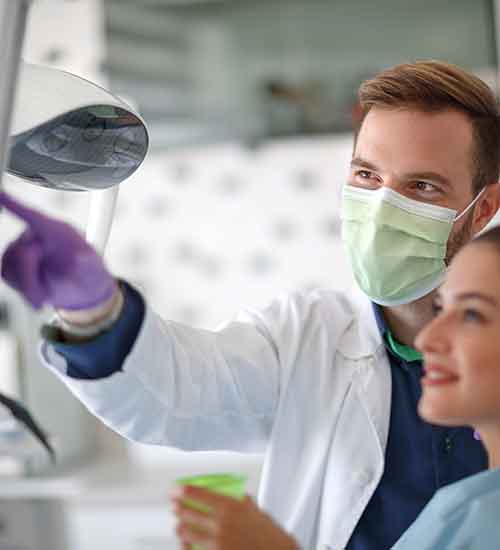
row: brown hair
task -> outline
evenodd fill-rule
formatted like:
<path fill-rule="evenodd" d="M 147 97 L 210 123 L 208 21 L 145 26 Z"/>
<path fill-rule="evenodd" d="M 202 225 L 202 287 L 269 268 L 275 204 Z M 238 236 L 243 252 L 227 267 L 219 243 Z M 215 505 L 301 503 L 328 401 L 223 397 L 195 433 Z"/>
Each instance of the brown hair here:
<path fill-rule="evenodd" d="M 380 73 L 360 85 L 358 95 L 363 114 L 362 121 L 372 107 L 395 108 L 413 108 L 427 112 L 455 109 L 465 114 L 472 124 L 474 144 L 472 155 L 472 169 L 473 173 L 472 190 L 475 195 L 486 185 L 498 182 L 500 169 L 500 117 L 495 95 L 485 82 L 472 74 L 454 65 L 439 61 L 430 60 L 397 65 Z"/>
<path fill-rule="evenodd" d="M 495 247 L 498 254 L 500 254 L 500 226 L 496 226 L 492 228 L 476 237 L 468 243 L 469 245 L 482 244 L 489 244 Z"/>

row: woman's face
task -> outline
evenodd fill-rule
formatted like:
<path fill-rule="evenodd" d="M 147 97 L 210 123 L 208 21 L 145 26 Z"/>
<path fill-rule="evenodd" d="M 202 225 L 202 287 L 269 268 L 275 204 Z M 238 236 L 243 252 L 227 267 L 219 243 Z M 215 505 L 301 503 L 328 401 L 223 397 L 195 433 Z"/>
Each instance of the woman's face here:
<path fill-rule="evenodd" d="M 419 413 L 426 421 L 446 425 L 471 425 L 478 428 L 500 420 L 500 254 L 490 243 L 480 243 L 467 246 L 459 252 L 451 264 L 446 280 L 435 297 L 436 317 L 417 335 L 416 346 L 423 354 L 425 375 L 422 379 L 423 393 L 419 405 Z"/>

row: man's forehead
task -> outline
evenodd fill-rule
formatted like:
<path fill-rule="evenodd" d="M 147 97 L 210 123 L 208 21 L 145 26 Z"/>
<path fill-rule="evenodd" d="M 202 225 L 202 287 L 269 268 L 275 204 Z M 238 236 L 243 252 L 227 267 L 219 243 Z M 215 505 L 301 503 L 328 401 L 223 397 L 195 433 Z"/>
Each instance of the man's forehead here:
<path fill-rule="evenodd" d="M 458 176 L 470 178 L 472 174 L 471 151 L 473 140 L 472 127 L 466 116 L 457 111 L 444 111 L 436 113 L 428 113 L 419 111 L 379 109 L 374 108 L 368 112 L 357 135 L 353 152 L 353 159 L 361 160 L 380 169 L 391 170 L 401 173 L 435 172 L 448 179 L 454 179 Z"/>
<path fill-rule="evenodd" d="M 407 109 L 390 109 L 372 108 L 366 115 L 359 129 L 358 138 L 365 138 L 390 127 L 395 131 L 408 132 L 409 138 L 422 134 L 432 136 L 437 132 L 442 135 L 446 133 L 456 136 L 467 145 L 471 142 L 473 135 L 473 128 L 472 123 L 464 113 L 453 109 L 431 112 Z M 391 134 L 385 136 L 390 139 Z"/>

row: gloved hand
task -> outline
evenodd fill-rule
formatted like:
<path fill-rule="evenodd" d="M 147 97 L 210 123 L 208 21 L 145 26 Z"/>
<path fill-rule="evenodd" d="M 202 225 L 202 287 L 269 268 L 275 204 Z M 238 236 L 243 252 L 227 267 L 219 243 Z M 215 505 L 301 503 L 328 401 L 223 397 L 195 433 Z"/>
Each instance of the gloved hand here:
<path fill-rule="evenodd" d="M 52 305 L 55 309 L 74 310 L 81 310 L 93 308 L 109 300 L 117 287 L 117 283 L 104 266 L 103 260 L 75 229 L 68 224 L 49 217 L 21 204 L 3 192 L 0 192 L 0 205 L 26 222 L 27 228 L 20 237 L 8 246 L 2 257 L 1 275 L 8 284 L 21 293 L 34 308 L 38 309 L 45 305 Z"/>

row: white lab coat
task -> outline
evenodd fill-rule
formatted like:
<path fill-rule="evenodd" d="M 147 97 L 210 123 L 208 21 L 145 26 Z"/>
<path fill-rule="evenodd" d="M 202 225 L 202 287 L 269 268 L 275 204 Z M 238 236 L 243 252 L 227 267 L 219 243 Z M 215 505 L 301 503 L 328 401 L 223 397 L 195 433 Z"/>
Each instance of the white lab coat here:
<path fill-rule="evenodd" d="M 173 446 L 190 450 L 222 449 L 265 453 L 258 502 L 307 549 L 343 550 L 382 475 L 390 414 L 391 381 L 389 361 L 368 299 L 358 292 L 347 294 L 331 291 L 317 291 L 283 296 L 262 311 L 246 310 L 218 332 L 198 330 L 161 319 L 148 307 L 142 327 L 122 370 L 107 378 L 95 381 L 71 379 L 65 375 L 65 362 L 48 343 L 42 343 L 41 350 L 44 360 L 96 416 L 125 437 L 141 442 Z"/>

